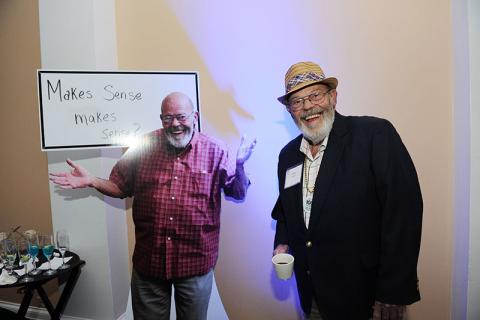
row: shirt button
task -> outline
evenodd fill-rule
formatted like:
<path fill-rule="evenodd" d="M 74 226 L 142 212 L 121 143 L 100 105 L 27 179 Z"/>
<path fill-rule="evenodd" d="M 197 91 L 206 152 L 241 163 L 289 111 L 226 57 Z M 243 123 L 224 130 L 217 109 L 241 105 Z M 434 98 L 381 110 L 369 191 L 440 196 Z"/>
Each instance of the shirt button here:
<path fill-rule="evenodd" d="M 173 196 L 170 198 L 173 200 L 175 200 L 175 197 Z"/>
<path fill-rule="evenodd" d="M 306 243 L 306 247 L 309 248 L 313 246 L 311 245 L 313 245 L 311 241 L 307 241 Z"/>
<path fill-rule="evenodd" d="M 177 180 L 179 178 L 176 176 L 174 176 L 174 179 Z"/>
<path fill-rule="evenodd" d="M 171 239 L 171 237 L 167 237 L 167 240 L 170 241 Z"/>
<path fill-rule="evenodd" d="M 306 271 L 307 275 L 310 275 L 310 270 L 308 270 Z"/>
<path fill-rule="evenodd" d="M 169 220 L 172 221 L 173 221 L 173 217 L 169 217 Z"/>
<path fill-rule="evenodd" d="M 177 160 L 180 160 L 180 157 L 177 157 Z"/>

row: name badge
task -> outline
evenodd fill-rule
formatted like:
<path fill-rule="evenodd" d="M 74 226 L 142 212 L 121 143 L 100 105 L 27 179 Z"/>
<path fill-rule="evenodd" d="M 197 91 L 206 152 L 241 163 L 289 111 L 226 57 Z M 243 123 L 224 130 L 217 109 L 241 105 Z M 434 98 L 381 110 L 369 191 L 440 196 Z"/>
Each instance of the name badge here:
<path fill-rule="evenodd" d="M 301 182 L 302 175 L 303 169 L 303 163 L 298 165 L 290 168 L 286 170 L 284 189 L 286 189 L 297 184 Z"/>

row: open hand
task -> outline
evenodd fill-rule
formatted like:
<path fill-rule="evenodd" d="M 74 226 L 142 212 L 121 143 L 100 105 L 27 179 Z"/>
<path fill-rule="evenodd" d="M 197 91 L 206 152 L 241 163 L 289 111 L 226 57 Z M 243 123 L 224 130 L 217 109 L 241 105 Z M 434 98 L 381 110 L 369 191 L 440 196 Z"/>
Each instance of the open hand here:
<path fill-rule="evenodd" d="M 289 247 L 288 245 L 284 244 L 279 244 L 275 249 L 272 254 L 274 256 L 281 253 L 288 253 Z"/>
<path fill-rule="evenodd" d="M 238 149 L 237 154 L 236 162 L 238 165 L 242 165 L 248 160 L 251 155 L 256 144 L 256 139 L 255 139 L 249 144 L 246 143 L 245 135 L 242 135 L 240 145 Z"/>
<path fill-rule="evenodd" d="M 50 180 L 64 189 L 68 189 L 83 188 L 91 186 L 94 178 L 88 171 L 81 166 L 75 163 L 71 160 L 67 158 L 66 162 L 72 169 L 70 172 L 50 173 Z"/>
<path fill-rule="evenodd" d="M 406 309 L 406 305 L 398 305 L 382 303 L 378 301 L 375 301 L 375 303 L 373 307 L 374 310 L 373 315 L 373 320 L 402 320 Z"/>

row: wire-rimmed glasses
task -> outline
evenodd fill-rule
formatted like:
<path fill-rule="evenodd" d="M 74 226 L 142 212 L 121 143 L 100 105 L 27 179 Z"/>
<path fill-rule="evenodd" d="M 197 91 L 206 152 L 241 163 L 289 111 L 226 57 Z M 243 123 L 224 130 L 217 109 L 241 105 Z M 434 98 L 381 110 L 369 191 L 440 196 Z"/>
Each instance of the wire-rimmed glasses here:
<path fill-rule="evenodd" d="M 160 117 L 163 123 L 169 124 L 173 122 L 174 119 L 177 119 L 178 122 L 182 123 L 188 120 L 192 115 L 196 111 L 193 111 L 189 114 L 184 114 L 186 113 L 172 115 L 170 114 L 161 114 Z"/>
<path fill-rule="evenodd" d="M 291 99 L 288 103 L 288 107 L 293 111 L 297 111 L 303 108 L 305 101 L 307 100 L 313 104 L 316 104 L 321 103 L 325 100 L 326 96 L 333 90 L 329 90 L 325 92 L 321 92 L 320 90 L 316 90 L 307 95 L 302 97 L 298 97 Z"/>

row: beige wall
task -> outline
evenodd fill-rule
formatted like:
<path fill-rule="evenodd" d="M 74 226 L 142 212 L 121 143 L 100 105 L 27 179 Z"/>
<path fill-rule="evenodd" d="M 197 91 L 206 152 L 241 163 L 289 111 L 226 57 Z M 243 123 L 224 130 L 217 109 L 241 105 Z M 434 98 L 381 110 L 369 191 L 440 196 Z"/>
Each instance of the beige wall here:
<path fill-rule="evenodd" d="M 40 151 L 40 144 L 37 95 L 36 90 L 36 71 L 40 64 L 40 46 L 38 16 L 38 5 L 36 1 L 24 1 L 6 0 L 0 2 L 0 98 L 0 117 L 1 121 L 0 132 L 2 150 L 1 155 L 0 175 L 2 182 L 0 186 L 0 202 L 3 206 L 0 210 L 0 230 L 5 231 L 14 226 L 21 226 L 21 230 L 34 229 L 47 233 L 52 232 L 49 196 L 49 187 L 46 155 Z M 21 296 L 14 289 L 0 291 L 0 300 L 20 301 Z"/>
<path fill-rule="evenodd" d="M 302 6 L 286 1 L 263 4 L 248 1 L 240 6 L 223 4 L 218 1 L 203 1 L 199 4 L 186 1 L 144 1 L 135 3 L 119 0 L 117 4 L 117 24 L 119 67 L 124 69 L 149 70 L 199 70 L 203 116 L 207 132 L 233 142 L 243 130 L 260 137 L 257 150 L 248 167 L 254 182 L 248 199 L 240 208 L 227 205 L 222 216 L 222 241 L 220 259 L 216 269 L 217 282 L 222 300 L 231 319 L 241 319 L 291 315 L 292 301 L 284 301 L 263 288 L 270 286 L 270 274 L 266 271 L 263 278 L 254 276 L 270 266 L 264 263 L 271 253 L 271 243 L 266 244 L 273 234 L 268 217 L 276 191 L 274 176 L 277 155 L 270 152 L 270 143 L 278 149 L 291 138 L 288 119 L 274 99 L 282 92 L 282 76 L 289 64 L 298 60 L 311 59 L 322 64 L 327 73 L 339 77 L 339 112 L 346 114 L 368 114 L 387 118 L 392 121 L 401 135 L 417 167 L 424 198 L 424 228 L 419 266 L 420 285 L 422 300 L 410 309 L 411 319 L 448 319 L 450 312 L 450 288 L 452 224 L 452 86 L 452 49 L 450 17 L 450 2 L 433 0 L 389 2 L 379 0 L 365 1 L 305 2 Z M 232 252 L 247 252 L 255 263 L 239 266 Z M 245 216 L 246 212 L 254 212 L 257 217 Z M 242 219 L 232 218 L 233 214 L 244 215 Z M 257 192 L 264 195 L 263 200 L 256 197 Z M 243 12 L 241 7 L 256 8 Z"/>

